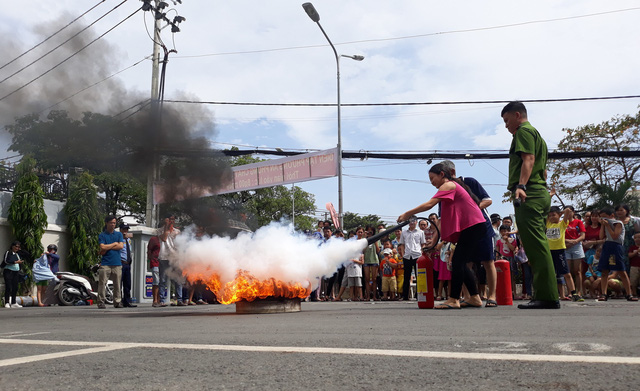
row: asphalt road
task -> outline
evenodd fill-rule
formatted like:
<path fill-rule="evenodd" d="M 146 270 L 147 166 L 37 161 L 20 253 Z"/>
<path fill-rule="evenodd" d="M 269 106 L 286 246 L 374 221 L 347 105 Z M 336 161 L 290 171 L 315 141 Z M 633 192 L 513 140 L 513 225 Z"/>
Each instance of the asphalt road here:
<path fill-rule="evenodd" d="M 640 304 L 613 299 L 608 302 L 563 303 L 561 310 L 519 310 L 514 307 L 453 310 L 418 310 L 416 302 L 302 303 L 302 312 L 277 314 L 235 314 L 235 306 L 214 305 L 158 308 L 142 305 L 134 309 L 114 309 L 98 310 L 95 306 L 0 309 L 0 389 L 5 390 L 60 389 L 199 390 L 331 390 L 354 389 L 361 390 L 454 389 L 473 388 L 483 390 L 637 390 L 640 386 L 640 343 L 637 335 L 640 324 Z"/>

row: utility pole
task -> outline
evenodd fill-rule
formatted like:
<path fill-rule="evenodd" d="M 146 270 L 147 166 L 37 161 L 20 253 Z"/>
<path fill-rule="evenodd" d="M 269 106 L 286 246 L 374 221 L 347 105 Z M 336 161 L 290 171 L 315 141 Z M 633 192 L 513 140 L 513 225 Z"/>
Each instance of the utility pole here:
<path fill-rule="evenodd" d="M 160 48 L 160 39 L 161 19 L 155 19 L 154 28 L 151 87 L 151 107 L 152 113 L 158 113 L 159 95 Z M 147 227 L 156 228 L 158 220 L 158 206 L 154 205 L 153 192 L 153 185 L 158 180 L 159 166 L 158 157 L 153 147 L 152 162 L 151 169 L 147 177 L 146 219 Z M 160 0 L 155 0 L 156 9 Z"/>
<path fill-rule="evenodd" d="M 151 112 L 152 120 L 150 124 L 152 132 L 160 132 L 162 110 L 161 105 L 164 95 L 164 81 L 165 69 L 169 53 L 176 53 L 175 49 L 168 50 L 162 42 L 160 35 L 161 30 L 165 27 L 171 26 L 171 33 L 176 33 L 180 31 L 178 25 L 186 20 L 183 16 L 177 15 L 171 20 L 166 17 L 167 13 L 162 11 L 169 6 L 167 2 L 160 0 L 141 0 L 143 3 L 142 7 L 143 11 L 151 11 L 154 18 L 153 50 L 152 65 L 151 96 Z M 160 179 L 159 157 L 156 146 L 157 138 L 150 136 L 150 141 L 152 149 L 151 166 L 150 170 L 147 176 L 147 186 L 146 213 L 145 219 L 148 227 L 155 228 L 159 220 L 159 205 L 154 205 L 153 188 L 154 184 Z M 160 75 L 160 64 L 161 48 L 164 54 L 162 62 L 163 64 L 162 77 Z M 170 0 L 176 5 L 183 2 L 180 0 Z M 150 3 L 153 1 L 155 6 Z"/>

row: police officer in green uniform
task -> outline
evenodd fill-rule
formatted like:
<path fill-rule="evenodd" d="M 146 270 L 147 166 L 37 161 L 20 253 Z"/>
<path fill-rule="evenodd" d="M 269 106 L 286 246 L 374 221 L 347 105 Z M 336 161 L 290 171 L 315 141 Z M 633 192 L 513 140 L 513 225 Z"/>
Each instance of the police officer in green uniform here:
<path fill-rule="evenodd" d="M 526 107 L 520 102 L 510 102 L 503 108 L 501 115 L 508 130 L 513 136 L 509 154 L 509 173 L 508 188 L 515 196 L 515 214 L 519 233 L 533 272 L 533 287 L 534 291 L 533 300 L 526 304 L 518 305 L 519 309 L 556 309 L 560 307 L 554 267 L 546 236 L 546 227 L 545 220 L 550 207 L 550 196 L 546 186 L 547 171 L 546 166 L 548 156 L 547 145 L 537 130 L 528 122 Z"/>

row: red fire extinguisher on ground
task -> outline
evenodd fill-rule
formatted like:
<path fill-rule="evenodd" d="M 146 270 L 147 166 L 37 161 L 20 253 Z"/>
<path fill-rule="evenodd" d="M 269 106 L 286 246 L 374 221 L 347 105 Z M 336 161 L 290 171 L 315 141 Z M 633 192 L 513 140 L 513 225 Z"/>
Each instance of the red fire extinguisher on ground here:
<path fill-rule="evenodd" d="M 513 298 L 512 294 L 510 264 L 508 260 L 501 259 L 495 261 L 495 265 L 497 274 L 496 300 L 498 305 L 513 305 Z"/>
<path fill-rule="evenodd" d="M 416 293 L 418 305 L 419 309 L 434 309 L 433 269 L 433 262 L 426 252 L 416 261 L 417 270 Z"/>

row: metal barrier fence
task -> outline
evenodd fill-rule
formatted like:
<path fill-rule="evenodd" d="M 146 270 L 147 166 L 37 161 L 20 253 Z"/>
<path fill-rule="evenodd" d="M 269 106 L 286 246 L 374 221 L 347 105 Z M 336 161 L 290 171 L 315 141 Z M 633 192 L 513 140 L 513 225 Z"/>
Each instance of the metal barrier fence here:
<path fill-rule="evenodd" d="M 36 175 L 38 175 L 40 184 L 44 192 L 44 199 L 63 201 L 67 199 L 68 195 L 68 175 L 44 173 L 41 172 Z M 18 173 L 13 165 L 0 164 L 0 191 L 6 191 L 13 192 L 18 179 Z"/>

